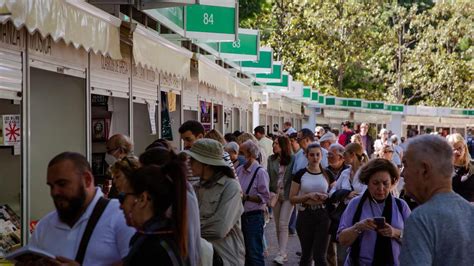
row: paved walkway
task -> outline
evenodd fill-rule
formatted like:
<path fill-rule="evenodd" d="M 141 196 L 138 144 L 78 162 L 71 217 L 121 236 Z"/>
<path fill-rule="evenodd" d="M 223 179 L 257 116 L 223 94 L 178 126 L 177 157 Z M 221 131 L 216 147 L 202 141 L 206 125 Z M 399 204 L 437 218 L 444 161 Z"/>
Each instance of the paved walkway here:
<path fill-rule="evenodd" d="M 268 251 L 269 255 L 265 259 L 265 264 L 274 266 L 278 264 L 273 262 L 273 258 L 277 256 L 278 250 L 278 244 L 276 234 L 275 224 L 272 218 L 265 228 L 265 234 L 268 245 Z M 298 237 L 296 236 L 290 236 L 289 238 L 287 250 L 288 250 L 288 262 L 284 265 L 298 265 L 300 257 L 296 255 L 296 251 L 301 251 Z"/>

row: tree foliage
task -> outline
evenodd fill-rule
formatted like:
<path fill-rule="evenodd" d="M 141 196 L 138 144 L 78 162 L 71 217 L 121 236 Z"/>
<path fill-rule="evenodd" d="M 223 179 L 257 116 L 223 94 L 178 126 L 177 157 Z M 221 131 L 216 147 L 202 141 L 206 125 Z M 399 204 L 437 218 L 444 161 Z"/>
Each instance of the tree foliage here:
<path fill-rule="evenodd" d="M 453 3 L 439 3 L 434 5 L 403 3 L 386 3 L 372 4 L 367 1 L 345 1 L 264 0 L 252 2 L 259 3 L 259 13 L 253 16 L 249 15 L 240 24 L 262 30 L 263 42 L 272 46 L 276 52 L 276 58 L 284 61 L 285 67 L 296 79 L 300 80 L 324 93 L 345 97 L 352 97 L 411 104 L 423 104 L 439 106 L 470 107 L 474 106 L 473 63 L 474 17 L 474 3 L 467 1 L 460 1 Z"/>

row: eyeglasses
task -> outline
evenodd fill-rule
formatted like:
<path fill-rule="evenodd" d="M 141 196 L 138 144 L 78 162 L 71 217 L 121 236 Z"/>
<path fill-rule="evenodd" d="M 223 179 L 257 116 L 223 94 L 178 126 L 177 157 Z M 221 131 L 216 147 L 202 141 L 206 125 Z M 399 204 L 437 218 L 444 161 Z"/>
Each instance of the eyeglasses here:
<path fill-rule="evenodd" d="M 126 199 L 127 196 L 132 195 L 139 195 L 136 193 L 132 193 L 120 192 L 117 197 L 118 200 L 120 204 L 123 204 Z"/>
<path fill-rule="evenodd" d="M 386 154 L 387 153 L 393 153 L 393 151 L 389 150 L 383 152 Z"/>

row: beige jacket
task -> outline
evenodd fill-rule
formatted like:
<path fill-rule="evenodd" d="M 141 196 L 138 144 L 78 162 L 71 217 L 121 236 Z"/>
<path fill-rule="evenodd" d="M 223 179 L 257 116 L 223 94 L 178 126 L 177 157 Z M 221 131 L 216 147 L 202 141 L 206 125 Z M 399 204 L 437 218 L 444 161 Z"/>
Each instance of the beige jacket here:
<path fill-rule="evenodd" d="M 237 180 L 224 176 L 218 180 L 215 184 L 210 187 L 199 186 L 197 189 L 200 213 L 201 227 L 201 236 L 212 244 L 215 250 L 222 258 L 225 266 L 236 265 L 244 265 L 245 261 L 245 248 L 243 235 L 241 229 L 241 216 L 243 212 L 243 208 L 241 196 L 241 187 Z"/>

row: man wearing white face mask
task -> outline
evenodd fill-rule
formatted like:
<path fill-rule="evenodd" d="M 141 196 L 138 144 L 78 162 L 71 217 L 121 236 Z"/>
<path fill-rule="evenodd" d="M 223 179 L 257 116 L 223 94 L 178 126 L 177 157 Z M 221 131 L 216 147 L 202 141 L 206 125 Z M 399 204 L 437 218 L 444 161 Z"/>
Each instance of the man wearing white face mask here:
<path fill-rule="evenodd" d="M 129 138 L 122 134 L 115 134 L 109 138 L 106 144 L 106 151 L 105 160 L 107 164 L 107 169 L 113 165 L 117 161 L 121 160 L 132 153 L 133 149 L 133 145 Z M 104 194 L 108 194 L 108 198 L 116 198 L 118 191 L 113 184 L 109 193 L 109 189 L 104 188 Z M 110 176 L 106 177 L 110 180 Z"/>

